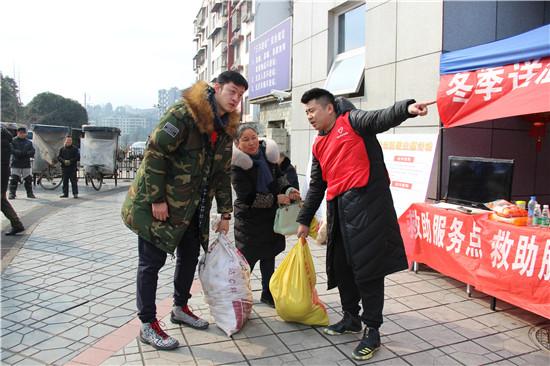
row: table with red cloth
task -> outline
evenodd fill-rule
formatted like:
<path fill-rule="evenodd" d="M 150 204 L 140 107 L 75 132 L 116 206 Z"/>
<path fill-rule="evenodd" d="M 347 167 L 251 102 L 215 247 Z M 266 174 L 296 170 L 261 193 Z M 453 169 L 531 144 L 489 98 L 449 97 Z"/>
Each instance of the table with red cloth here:
<path fill-rule="evenodd" d="M 480 291 L 550 319 L 550 229 L 524 226 L 518 226 L 489 220 L 489 214 L 469 214 L 424 203 L 414 203 L 398 218 L 409 264 L 415 262 L 425 264 L 445 275 L 473 286 Z"/>

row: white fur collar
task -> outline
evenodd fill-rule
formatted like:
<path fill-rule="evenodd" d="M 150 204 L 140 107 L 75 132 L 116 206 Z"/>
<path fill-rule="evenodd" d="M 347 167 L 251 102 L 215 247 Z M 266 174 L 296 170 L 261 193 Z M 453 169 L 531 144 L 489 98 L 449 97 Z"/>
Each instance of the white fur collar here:
<path fill-rule="evenodd" d="M 252 168 L 253 162 L 249 155 L 243 152 L 234 145 L 233 144 L 233 148 L 232 159 L 231 164 L 237 166 L 244 170 L 248 170 Z M 265 138 L 259 142 L 265 142 L 266 150 L 266 157 L 268 161 L 274 164 L 278 163 L 279 157 L 279 149 L 275 141 L 270 139 Z"/>

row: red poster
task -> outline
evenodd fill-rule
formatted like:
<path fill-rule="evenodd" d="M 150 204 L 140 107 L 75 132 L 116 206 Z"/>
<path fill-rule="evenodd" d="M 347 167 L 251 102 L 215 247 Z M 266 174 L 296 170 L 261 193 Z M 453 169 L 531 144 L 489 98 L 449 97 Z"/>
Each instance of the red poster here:
<path fill-rule="evenodd" d="M 440 79 L 437 102 L 440 117 L 445 127 L 453 127 L 471 123 L 518 115 L 545 112 L 550 111 L 550 57 L 527 61 L 514 64 L 470 71 L 442 75 Z"/>
<path fill-rule="evenodd" d="M 540 315 L 550 318 L 550 230 L 528 227 L 522 227 L 490 221 L 487 214 L 469 215 L 456 211 L 437 208 L 427 204 L 412 204 L 399 220 L 409 262 L 414 261 L 425 264 L 448 276 L 473 286 L 478 290 Z"/>

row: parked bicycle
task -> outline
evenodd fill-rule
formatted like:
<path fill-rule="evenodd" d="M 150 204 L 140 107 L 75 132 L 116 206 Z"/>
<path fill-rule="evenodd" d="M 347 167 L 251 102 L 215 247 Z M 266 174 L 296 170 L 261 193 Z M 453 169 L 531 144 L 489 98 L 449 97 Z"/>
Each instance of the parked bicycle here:
<path fill-rule="evenodd" d="M 54 190 L 60 186 L 62 182 L 62 174 L 61 170 L 58 166 L 54 165 L 48 165 L 44 171 L 40 172 L 34 172 L 36 179 L 36 183 L 46 190 Z"/>

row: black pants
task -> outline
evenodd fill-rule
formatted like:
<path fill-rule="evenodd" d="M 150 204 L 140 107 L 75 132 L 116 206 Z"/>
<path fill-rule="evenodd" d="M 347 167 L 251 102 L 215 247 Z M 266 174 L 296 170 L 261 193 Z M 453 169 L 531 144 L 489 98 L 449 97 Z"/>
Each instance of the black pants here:
<path fill-rule="evenodd" d="M 361 317 L 362 321 L 369 327 L 378 329 L 383 322 L 384 290 L 384 277 L 379 278 L 364 282 L 359 283 L 356 278 L 352 268 L 348 262 L 346 254 L 346 249 L 343 243 L 339 220 L 336 214 L 334 226 L 335 226 L 334 251 L 334 267 L 343 311 L 346 311 L 355 316 L 359 315 L 360 308 L 359 303 L 361 301 L 363 311 Z"/>
<path fill-rule="evenodd" d="M 8 200 L 6 196 L 10 174 L 10 169 L 9 165 L 2 165 L 1 170 L 1 211 L 10 222 L 11 226 L 14 228 L 22 228 L 23 226 L 20 220 L 12 206 Z"/>
<path fill-rule="evenodd" d="M 62 169 L 62 185 L 63 195 L 68 196 L 68 190 L 69 188 L 68 185 L 70 179 L 72 190 L 73 195 L 78 195 L 77 175 L 77 171 L 76 167 L 68 167 Z"/>
<path fill-rule="evenodd" d="M 151 322 L 156 319 L 156 307 L 155 303 L 158 278 L 158 274 L 160 270 L 164 265 L 167 257 L 167 253 L 140 237 L 138 237 L 138 245 L 139 259 L 137 275 L 137 300 L 138 316 L 143 323 Z M 197 219 L 197 215 L 195 215 L 177 248 L 176 255 L 176 264 L 173 283 L 174 287 L 174 305 L 179 306 L 185 306 L 191 297 L 190 290 L 192 285 L 200 251 L 200 246 L 199 231 Z"/>
<path fill-rule="evenodd" d="M 265 293 L 269 291 L 269 283 L 272 276 L 274 272 L 275 266 L 275 257 L 271 258 L 257 258 L 248 256 L 250 257 L 245 257 L 250 265 L 251 273 L 254 268 L 257 262 L 260 261 L 260 269 L 262 278 L 261 281 L 262 285 L 262 289 Z"/>

